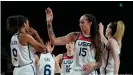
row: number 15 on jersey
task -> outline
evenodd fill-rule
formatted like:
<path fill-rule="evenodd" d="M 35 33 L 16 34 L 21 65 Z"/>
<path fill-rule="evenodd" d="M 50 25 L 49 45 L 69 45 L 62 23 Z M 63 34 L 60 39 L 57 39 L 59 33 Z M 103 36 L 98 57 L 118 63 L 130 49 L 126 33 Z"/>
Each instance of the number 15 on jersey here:
<path fill-rule="evenodd" d="M 79 56 L 81 56 L 85 57 L 87 52 L 87 48 L 80 47 Z"/>

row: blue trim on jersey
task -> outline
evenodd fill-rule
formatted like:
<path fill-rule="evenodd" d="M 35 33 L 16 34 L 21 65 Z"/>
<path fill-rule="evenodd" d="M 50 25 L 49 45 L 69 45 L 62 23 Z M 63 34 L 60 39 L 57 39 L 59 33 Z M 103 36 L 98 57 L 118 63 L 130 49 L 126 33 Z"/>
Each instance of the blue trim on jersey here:
<path fill-rule="evenodd" d="M 35 75 L 35 71 L 33 66 L 31 64 L 32 70 L 33 68 L 34 75 Z"/>
<path fill-rule="evenodd" d="M 109 56 L 109 51 L 106 46 L 106 49 L 108 53 L 106 64 L 105 69 L 105 75 L 107 73 L 106 70 L 108 64 Z"/>
<path fill-rule="evenodd" d="M 53 58 L 54 58 L 54 54 L 50 53 Z"/>
<path fill-rule="evenodd" d="M 31 61 L 32 64 L 33 62 L 32 58 L 31 60 L 31 55 L 29 47 L 29 43 L 28 45 L 28 49 L 29 53 L 29 58 Z"/>
<path fill-rule="evenodd" d="M 13 35 L 17 35 L 18 41 L 19 39 L 19 33 L 18 32 Z"/>
<path fill-rule="evenodd" d="M 96 71 L 95 69 L 95 73 L 96 75 Z"/>

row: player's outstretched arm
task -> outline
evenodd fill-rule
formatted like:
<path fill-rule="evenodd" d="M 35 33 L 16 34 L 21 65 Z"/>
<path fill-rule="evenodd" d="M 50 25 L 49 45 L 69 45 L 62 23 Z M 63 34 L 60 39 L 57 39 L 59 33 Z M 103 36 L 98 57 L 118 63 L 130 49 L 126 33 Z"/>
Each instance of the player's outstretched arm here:
<path fill-rule="evenodd" d="M 53 17 L 53 13 L 51 9 L 49 8 L 48 8 L 45 10 L 46 14 L 47 28 L 49 37 L 52 44 L 57 45 L 64 45 L 70 42 L 72 42 L 76 39 L 77 33 L 78 32 L 72 32 L 66 35 L 67 36 L 58 37 L 56 38 L 54 33 L 53 30 L 52 23 Z"/>

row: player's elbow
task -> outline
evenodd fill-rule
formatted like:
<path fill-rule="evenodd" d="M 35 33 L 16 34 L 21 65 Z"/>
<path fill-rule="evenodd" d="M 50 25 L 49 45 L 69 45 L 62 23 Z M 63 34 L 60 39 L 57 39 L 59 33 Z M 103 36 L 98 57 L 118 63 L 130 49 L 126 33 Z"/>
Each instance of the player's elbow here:
<path fill-rule="evenodd" d="M 51 40 L 51 44 L 56 45 L 56 44 L 55 40 Z"/>
<path fill-rule="evenodd" d="M 99 67 L 101 67 L 102 66 L 102 62 L 98 62 Z"/>
<path fill-rule="evenodd" d="M 50 40 L 51 44 L 55 45 L 56 43 L 56 39 L 55 38 L 51 38 Z"/>
<path fill-rule="evenodd" d="M 51 44 L 56 45 L 60 45 L 60 43 L 57 39 L 53 39 L 52 41 L 51 39 Z"/>
<path fill-rule="evenodd" d="M 118 59 L 119 60 L 115 60 L 114 63 L 119 64 L 120 64 L 120 60 Z"/>
<path fill-rule="evenodd" d="M 100 68 L 103 64 L 102 61 L 101 63 L 100 61 Z"/>

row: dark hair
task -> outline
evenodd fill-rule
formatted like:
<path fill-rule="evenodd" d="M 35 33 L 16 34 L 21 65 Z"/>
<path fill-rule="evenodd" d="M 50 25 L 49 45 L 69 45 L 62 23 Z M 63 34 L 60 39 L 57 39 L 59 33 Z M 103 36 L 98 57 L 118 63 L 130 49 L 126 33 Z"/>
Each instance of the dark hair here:
<path fill-rule="evenodd" d="M 17 30 L 21 28 L 26 21 L 28 20 L 25 16 L 19 15 L 15 15 L 13 16 L 9 16 L 7 19 L 6 26 L 7 24 L 7 29 L 8 31 L 13 33 L 16 32 L 17 32 Z"/>
<path fill-rule="evenodd" d="M 111 35 L 113 36 L 116 32 L 117 26 L 117 22 L 111 22 L 109 26 L 109 29 L 110 27 L 112 31 Z"/>
<path fill-rule="evenodd" d="M 84 14 L 85 17 L 87 17 L 87 21 L 88 19 L 91 23 L 92 22 L 90 33 L 92 41 L 92 45 L 96 50 L 96 59 L 97 61 L 101 61 L 102 45 L 101 40 L 101 38 L 99 32 L 99 30 L 96 18 L 94 15 L 90 14 Z"/>

